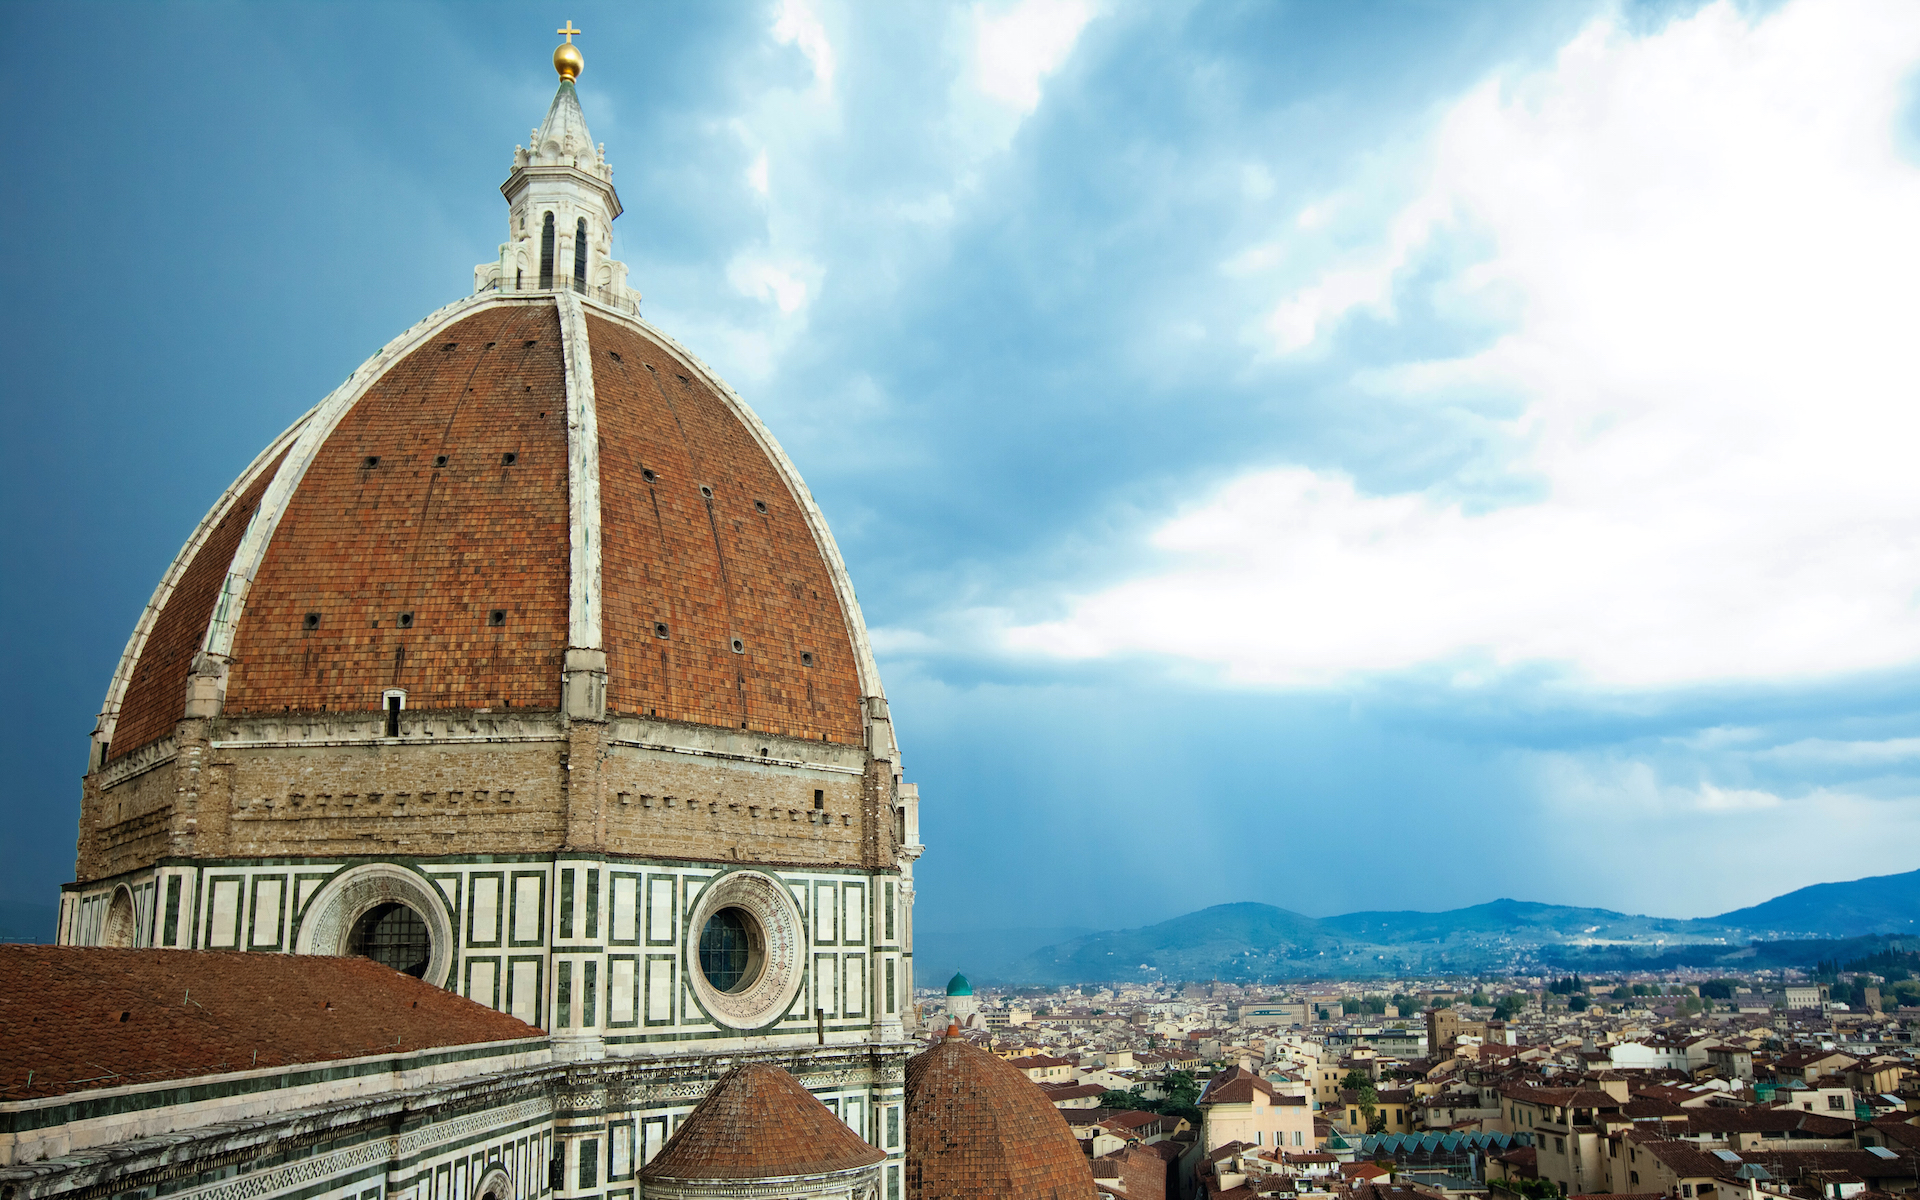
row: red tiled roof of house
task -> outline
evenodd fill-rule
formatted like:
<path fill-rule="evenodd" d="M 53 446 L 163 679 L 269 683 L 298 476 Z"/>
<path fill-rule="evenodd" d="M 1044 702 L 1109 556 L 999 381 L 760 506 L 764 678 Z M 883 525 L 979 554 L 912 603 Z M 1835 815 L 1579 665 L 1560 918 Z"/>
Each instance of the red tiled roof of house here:
<path fill-rule="evenodd" d="M 748 1063 L 730 1069 L 681 1124 L 657 1156 L 640 1173 L 642 1180 L 742 1180 L 848 1171 L 882 1162 L 885 1154 L 862 1139 L 787 1072 L 773 1065 Z"/>
<path fill-rule="evenodd" d="M 1199 1102 L 1201 1107 L 1222 1103 L 1251 1103 L 1256 1092 L 1264 1094 L 1270 1098 L 1275 1096 L 1271 1086 L 1259 1076 L 1235 1066 L 1215 1077 L 1210 1083 L 1203 1098 Z"/>
<path fill-rule="evenodd" d="M 544 1034 L 514 1018 L 366 959 L 228 951 L 139 950 L 8 944 L 0 950 L 0 1099 L 11 1100 L 232 1072 L 444 1047 L 539 1038 Z"/>
<path fill-rule="evenodd" d="M 1128 1200 L 1164 1200 L 1167 1195 L 1167 1160 L 1152 1147 L 1131 1146 L 1093 1160 L 1092 1171 L 1095 1179 L 1116 1181 L 1116 1189 Z"/>
<path fill-rule="evenodd" d="M 1043 1200 L 1093 1200 L 1097 1193 L 1089 1165 L 1063 1116 L 1032 1081 L 1010 1064 L 955 1038 L 947 1038 L 908 1061 L 906 1088 L 908 1143 L 906 1167 L 908 1200 L 950 1200 L 986 1196 L 1017 1196 Z"/>

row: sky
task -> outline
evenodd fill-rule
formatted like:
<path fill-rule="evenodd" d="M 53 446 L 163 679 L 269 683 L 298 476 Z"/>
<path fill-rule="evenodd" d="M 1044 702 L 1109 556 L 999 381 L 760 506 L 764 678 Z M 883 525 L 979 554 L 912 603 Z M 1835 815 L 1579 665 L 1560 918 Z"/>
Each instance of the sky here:
<path fill-rule="evenodd" d="M 114 664 L 151 589 L 200 516 L 260 448 L 398 331 L 463 293 L 507 231 L 499 184 L 553 94 L 553 28 L 581 27 L 581 102 L 626 206 L 614 240 L 651 319 L 716 367 L 771 425 L 818 497 L 858 586 L 922 810 L 917 919 L 924 929 L 1139 925 L 1219 902 L 1260 900 L 1314 915 L 1526 899 L 1683 917 L 1716 914 L 1808 884 L 1920 868 L 1920 337 L 1920 6 L 1894 0 L 1751 3 L 1105 3 L 1095 0 L 878 4 L 777 0 L 718 4 L 8 4 L 0 8 L 0 84 L 14 138 L 4 189 L 17 271 L 4 296 L 5 525 L 0 900 L 50 902 L 70 875 L 86 741 Z"/>

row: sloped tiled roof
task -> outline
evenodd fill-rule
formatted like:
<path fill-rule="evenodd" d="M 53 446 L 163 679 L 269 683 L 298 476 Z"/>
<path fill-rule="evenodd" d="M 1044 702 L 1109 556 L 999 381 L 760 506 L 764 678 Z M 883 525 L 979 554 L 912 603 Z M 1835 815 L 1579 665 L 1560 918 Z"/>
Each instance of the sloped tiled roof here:
<path fill-rule="evenodd" d="M 240 1071 L 544 1036 L 519 1020 L 366 959 L 228 951 L 143 950 L 4 944 L 0 954 L 0 1100 L 14 1100 Z"/>
<path fill-rule="evenodd" d="M 1094 1200 L 1096 1190 L 1089 1164 L 1062 1115 L 1034 1083 L 1012 1065 L 951 1035 L 908 1061 L 906 1088 L 908 1131 L 907 1200 L 951 1200 L 987 1196 L 1016 1196 L 1032 1200 Z"/>
<path fill-rule="evenodd" d="M 1262 1078 L 1237 1066 L 1222 1073 L 1209 1084 L 1205 1095 L 1199 1102 L 1201 1107 L 1224 1103 L 1251 1103 L 1256 1092 L 1263 1094 L 1271 1099 L 1274 1095 L 1271 1086 Z"/>
<path fill-rule="evenodd" d="M 681 1124 L 661 1151 L 640 1173 L 642 1180 L 749 1180 L 853 1171 L 880 1162 L 886 1155 L 863 1140 L 787 1072 L 767 1064 L 742 1064 L 727 1072 Z"/>

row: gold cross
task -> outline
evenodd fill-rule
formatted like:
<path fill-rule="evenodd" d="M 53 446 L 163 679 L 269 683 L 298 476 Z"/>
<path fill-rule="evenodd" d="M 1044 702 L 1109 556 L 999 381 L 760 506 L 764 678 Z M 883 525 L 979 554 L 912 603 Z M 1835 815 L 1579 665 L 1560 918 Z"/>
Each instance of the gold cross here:
<path fill-rule="evenodd" d="M 556 33 L 566 35 L 566 40 L 567 44 L 571 44 L 571 37 L 584 32 L 573 27 L 570 18 L 565 27 L 556 31 Z"/>

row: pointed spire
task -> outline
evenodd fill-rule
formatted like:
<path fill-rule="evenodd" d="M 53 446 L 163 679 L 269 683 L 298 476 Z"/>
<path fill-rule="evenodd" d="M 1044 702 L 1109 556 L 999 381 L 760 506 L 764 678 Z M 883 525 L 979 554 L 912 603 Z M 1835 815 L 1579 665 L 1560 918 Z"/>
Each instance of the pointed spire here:
<path fill-rule="evenodd" d="M 564 164 L 594 170 L 610 181 L 612 171 L 597 157 L 573 81 L 562 79 L 544 121 L 534 133 L 534 141 L 530 151 L 530 161 L 545 164 Z"/>

